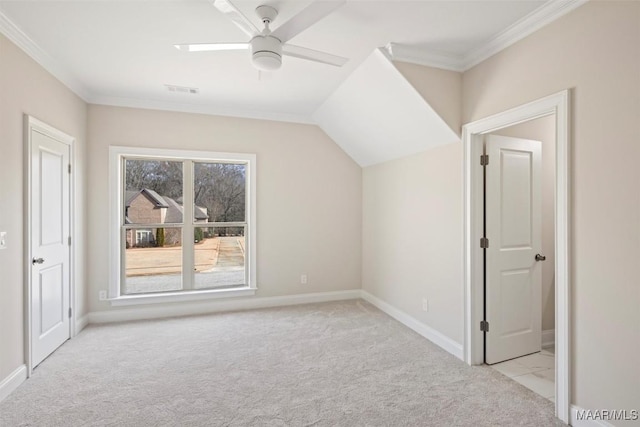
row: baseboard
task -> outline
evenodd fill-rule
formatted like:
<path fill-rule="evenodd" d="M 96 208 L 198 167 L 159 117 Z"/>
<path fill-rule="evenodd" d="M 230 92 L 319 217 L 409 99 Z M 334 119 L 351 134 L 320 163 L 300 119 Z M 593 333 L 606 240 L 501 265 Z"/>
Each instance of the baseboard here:
<path fill-rule="evenodd" d="M 578 419 L 578 414 L 583 411 L 586 411 L 580 407 L 575 405 L 571 405 L 570 416 L 570 425 L 574 427 L 613 427 L 613 425 L 604 420 L 600 419 Z M 592 411 L 591 414 L 595 415 L 597 411 Z"/>
<path fill-rule="evenodd" d="M 90 315 L 86 314 L 85 315 L 76 320 L 75 327 L 75 335 L 78 335 L 89 323 L 89 316 Z"/>
<path fill-rule="evenodd" d="M 358 288 L 354 290 L 301 294 L 271 297 L 257 297 L 227 300 L 209 300 L 205 302 L 193 302 L 173 305 L 163 304 L 133 308 L 117 309 L 106 311 L 90 312 L 88 316 L 88 323 L 107 323 L 137 320 L 144 320 L 221 312 L 273 307 L 354 299 L 361 298 L 361 292 Z"/>
<path fill-rule="evenodd" d="M 546 348 L 553 347 L 555 344 L 555 329 L 550 329 L 548 330 L 543 330 L 541 336 L 542 334 L 542 348 Z"/>
<path fill-rule="evenodd" d="M 462 345 L 427 325 L 417 320 L 411 316 L 373 295 L 363 290 L 361 292 L 362 298 L 398 321 L 458 358 L 463 360 L 463 350 Z"/>
<path fill-rule="evenodd" d="M 19 367 L 7 377 L 0 382 L 0 402 L 4 400 L 8 396 L 19 386 L 27 379 L 27 370 L 26 365 L 22 365 Z"/>

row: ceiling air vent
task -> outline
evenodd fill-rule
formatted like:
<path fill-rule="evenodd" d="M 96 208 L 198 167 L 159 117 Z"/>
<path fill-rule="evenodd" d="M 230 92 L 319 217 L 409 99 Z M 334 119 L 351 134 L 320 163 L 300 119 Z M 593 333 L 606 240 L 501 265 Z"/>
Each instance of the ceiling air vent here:
<path fill-rule="evenodd" d="M 190 94 L 194 94 L 194 95 L 199 93 L 199 89 L 197 88 L 180 86 L 172 85 L 165 85 L 168 91 L 170 92 L 179 93 Z"/>

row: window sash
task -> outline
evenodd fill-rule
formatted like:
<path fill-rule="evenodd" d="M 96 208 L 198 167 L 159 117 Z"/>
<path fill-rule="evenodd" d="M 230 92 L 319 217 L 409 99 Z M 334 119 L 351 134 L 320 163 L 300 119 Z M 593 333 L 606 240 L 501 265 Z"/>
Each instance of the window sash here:
<path fill-rule="evenodd" d="M 188 152 L 177 150 L 158 150 L 110 147 L 111 164 L 110 183 L 115 189 L 112 193 L 112 201 L 118 201 L 115 208 L 112 207 L 111 214 L 117 211 L 118 230 L 119 242 L 112 246 L 112 271 L 117 270 L 110 286 L 109 297 L 115 299 L 127 296 L 123 292 L 123 285 L 126 279 L 125 248 L 127 230 L 136 229 L 172 228 L 182 230 L 182 288 L 182 292 L 194 290 L 195 278 L 194 268 L 195 264 L 194 247 L 195 228 L 212 228 L 243 227 L 245 235 L 244 288 L 255 289 L 255 166 L 255 155 L 247 154 Z M 125 160 L 181 161 L 183 165 L 183 223 L 133 224 L 125 224 Z M 223 222 L 196 222 L 194 215 L 194 167 L 195 163 L 220 163 L 245 165 L 245 221 Z M 190 217 L 191 221 L 184 220 Z"/>

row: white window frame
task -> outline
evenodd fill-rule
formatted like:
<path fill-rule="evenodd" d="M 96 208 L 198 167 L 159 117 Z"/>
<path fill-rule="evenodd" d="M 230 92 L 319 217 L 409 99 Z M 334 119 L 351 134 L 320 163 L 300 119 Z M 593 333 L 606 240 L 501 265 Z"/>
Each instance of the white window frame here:
<path fill-rule="evenodd" d="M 135 229 L 136 234 L 135 243 L 137 245 L 139 245 L 141 240 L 140 237 L 142 235 L 146 235 L 146 243 L 150 243 L 150 241 L 149 237 L 151 236 L 152 232 L 150 229 Z"/>
<path fill-rule="evenodd" d="M 195 151 L 111 146 L 109 150 L 109 255 L 109 299 L 112 305 L 130 305 L 195 300 L 207 298 L 216 298 L 246 296 L 254 295 L 257 288 L 256 275 L 256 154 Z M 124 158 L 133 158 L 155 160 L 207 162 L 213 163 L 234 162 L 246 164 L 247 183 L 246 194 L 246 228 L 245 233 L 246 245 L 245 254 L 246 282 L 245 286 L 225 289 L 207 289 L 130 295 L 121 294 L 121 285 L 124 275 L 122 271 L 124 255 L 122 239 L 122 222 L 124 209 L 123 204 Z M 193 194 L 193 170 L 187 167 L 184 172 L 183 191 L 187 194 Z M 185 203 L 184 221 L 192 217 L 192 207 Z M 186 251 L 182 259 L 189 259 L 194 256 Z M 193 231 L 194 227 L 184 227 L 181 229 Z M 182 236 L 184 241 L 189 236 Z"/>

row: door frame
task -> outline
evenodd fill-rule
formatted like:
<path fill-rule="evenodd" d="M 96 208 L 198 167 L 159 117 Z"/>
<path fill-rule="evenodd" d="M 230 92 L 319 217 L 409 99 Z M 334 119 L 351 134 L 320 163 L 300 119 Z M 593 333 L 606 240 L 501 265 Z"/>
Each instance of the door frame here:
<path fill-rule="evenodd" d="M 32 208 L 31 203 L 32 183 L 31 176 L 32 172 L 31 159 L 32 141 L 31 132 L 35 130 L 69 146 L 69 159 L 71 167 L 69 185 L 69 232 L 71 239 L 71 244 L 69 248 L 69 305 L 72 315 L 69 322 L 69 335 L 71 339 L 76 333 L 75 320 L 76 316 L 75 301 L 76 294 L 75 283 L 75 235 L 74 231 L 75 217 L 75 138 L 27 114 L 24 114 L 23 126 L 24 148 L 24 189 L 23 200 L 25 213 L 23 226 L 24 256 L 24 342 L 25 364 L 27 368 L 27 378 L 31 376 L 33 370 L 32 353 L 32 336 L 31 287 L 32 273 L 31 262 L 32 256 L 31 231 Z"/>
<path fill-rule="evenodd" d="M 554 94 L 479 120 L 464 125 L 462 134 L 464 157 L 464 337 L 463 349 L 464 361 L 471 365 L 484 364 L 484 343 L 479 321 L 483 320 L 483 302 L 484 296 L 483 283 L 484 271 L 482 251 L 479 245 L 483 230 L 483 182 L 481 160 L 483 135 L 517 124 L 555 114 L 556 120 L 555 243 L 555 302 L 556 376 L 556 416 L 567 424 L 570 419 L 570 299 L 570 184 L 570 90 L 565 90 Z"/>

